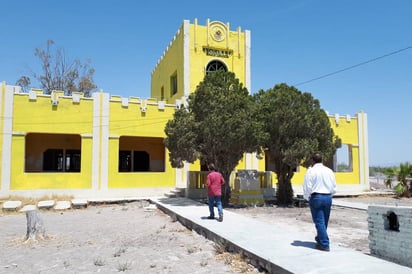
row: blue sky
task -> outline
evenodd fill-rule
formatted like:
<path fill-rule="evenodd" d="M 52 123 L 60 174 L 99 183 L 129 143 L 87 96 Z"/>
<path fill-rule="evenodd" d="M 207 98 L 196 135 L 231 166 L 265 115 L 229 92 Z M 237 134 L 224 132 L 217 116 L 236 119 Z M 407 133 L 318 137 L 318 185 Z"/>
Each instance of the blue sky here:
<path fill-rule="evenodd" d="M 407 161 L 412 162 L 412 123 L 411 118 L 412 80 L 412 0 L 385 1 L 381 0 L 343 0 L 339 1 L 313 0 L 204 1 L 198 2 L 189 1 L 81 0 L 37 0 L 2 1 L 0 8 L 0 80 L 12 85 L 22 75 L 27 74 L 28 69 L 39 72 L 39 62 L 33 53 L 35 48 L 43 47 L 48 39 L 54 40 L 57 46 L 65 49 L 67 57 L 83 60 L 90 58 L 96 71 L 94 79 L 99 88 L 112 95 L 150 97 L 150 75 L 157 61 L 184 20 L 193 22 L 196 17 L 203 26 L 208 18 L 212 21 L 229 22 L 232 30 L 239 28 L 251 30 L 252 45 L 251 54 L 252 78 L 252 93 L 260 89 L 269 89 L 279 82 L 294 85 L 302 91 L 309 92 L 321 102 L 321 106 L 331 114 L 353 115 L 362 110 L 368 114 L 369 158 L 370 165 L 395 165 Z M 313 81 L 309 81 L 329 74 L 333 75 Z"/>

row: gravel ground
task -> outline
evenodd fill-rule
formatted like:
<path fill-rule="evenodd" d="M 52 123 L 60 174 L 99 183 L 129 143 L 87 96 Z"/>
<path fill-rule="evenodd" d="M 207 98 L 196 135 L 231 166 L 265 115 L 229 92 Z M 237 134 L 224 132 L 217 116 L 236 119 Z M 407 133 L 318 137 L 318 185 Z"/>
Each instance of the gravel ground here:
<path fill-rule="evenodd" d="M 370 254 L 368 235 L 369 235 L 367 217 L 367 211 L 363 210 L 353 209 L 343 207 L 333 206 L 331 211 L 331 215 L 328 228 L 329 237 L 332 245 L 338 245 L 360 251 L 366 254 Z M 261 221 L 285 228 L 285 232 L 291 229 L 303 232 L 313 231 L 313 235 L 316 236 L 316 231 L 312 221 L 309 207 L 292 207 L 294 208 L 271 206 L 265 206 L 263 207 L 252 207 L 236 209 L 226 209 L 238 213 L 243 214 Z M 393 195 L 378 196 L 374 195 L 365 195 L 360 197 L 350 198 L 333 198 L 351 202 L 380 205 L 387 205 L 412 206 L 412 198 L 397 198 Z"/>
<path fill-rule="evenodd" d="M 138 201 L 133 203 L 90 206 L 86 209 L 76 209 L 59 212 L 51 211 L 40 211 L 46 230 L 46 237 L 35 242 L 25 242 L 26 226 L 26 218 L 24 213 L 0 213 L 0 249 L 2 253 L 0 259 L 0 273 L 116 273 L 120 272 L 135 273 L 258 273 L 259 271 L 248 264 L 239 255 L 227 253 L 212 242 L 186 228 L 159 210 L 153 207 L 146 201 Z M 328 230 L 332 245 L 336 244 L 369 254 L 367 211 L 337 207 L 333 207 Z M 278 226 L 284 227 L 285 231 L 293 229 L 304 232 L 315 231 L 308 207 L 287 208 L 272 206 L 227 209 Z M 390 195 L 383 196 L 367 196 L 353 198 L 334 198 L 360 203 L 412 206 L 412 198 L 397 199 Z"/>
<path fill-rule="evenodd" d="M 216 247 L 214 243 L 187 229 L 156 208 L 150 207 L 148 202 L 141 201 L 120 205 L 108 205 L 90 206 L 86 209 L 69 210 L 62 212 L 42 211 L 41 215 L 46 231 L 45 238 L 25 243 L 26 227 L 26 218 L 24 213 L 1 213 L 0 218 L 0 250 L 2 250 L 0 260 L 0 273 L 112 273 L 124 272 L 131 273 L 217 273 L 258 273 L 250 265 Z"/>

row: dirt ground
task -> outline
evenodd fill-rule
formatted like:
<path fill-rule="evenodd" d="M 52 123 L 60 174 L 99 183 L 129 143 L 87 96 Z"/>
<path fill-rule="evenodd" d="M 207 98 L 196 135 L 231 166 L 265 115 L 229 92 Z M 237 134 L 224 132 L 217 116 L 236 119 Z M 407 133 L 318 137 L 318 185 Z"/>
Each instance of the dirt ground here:
<path fill-rule="evenodd" d="M 328 229 L 328 232 L 332 247 L 336 245 L 345 247 L 360 251 L 366 254 L 370 254 L 368 236 L 369 232 L 368 230 L 367 211 L 363 210 L 353 209 L 343 207 L 333 206 L 331 212 Z M 286 231 L 292 229 L 303 232 L 313 232 L 314 237 L 316 232 L 314 225 L 312 221 L 309 207 L 295 207 L 291 208 L 285 207 L 279 207 L 275 206 L 254 207 L 231 210 L 237 213 L 243 214 L 261 221 L 270 223 L 279 227 L 284 227 Z M 370 195 L 353 198 L 333 198 L 345 201 L 350 201 L 358 203 L 381 205 L 389 205 L 412 206 L 412 198 L 397 198 L 393 195 L 377 196 Z"/>
<path fill-rule="evenodd" d="M 147 201 L 139 201 L 120 205 L 116 204 L 106 205 L 90 206 L 86 209 L 67 210 L 63 212 L 42 211 L 41 215 L 46 231 L 44 239 L 40 239 L 36 242 L 25 243 L 24 239 L 26 234 L 26 218 L 24 213 L 1 213 L 0 218 L 0 273 L 116 273 L 120 272 L 135 273 L 211 273 L 215 272 L 224 273 L 253 273 L 253 268 L 244 263 L 243 269 L 237 272 L 231 269 L 230 261 L 225 260 L 214 243 L 187 229 L 159 210 L 150 206 Z"/>
<path fill-rule="evenodd" d="M 190 231 L 145 201 L 138 201 L 133 203 L 90 206 L 86 209 L 76 209 L 59 212 L 51 211 L 40 211 L 46 231 L 45 238 L 34 242 L 24 243 L 26 231 L 26 218 L 24 213 L 10 213 L 0 212 L 0 273 L 116 273 L 120 272 L 135 273 L 260 273 L 237 255 L 227 253 L 218 246 L 194 232 Z M 367 213 L 361 210 L 333 207 L 328 230 L 332 245 L 336 244 L 369 254 L 368 239 Z M 271 206 L 236 209 L 227 209 L 274 225 L 306 232 L 311 231 L 315 232 L 308 207 L 287 208 Z M 412 199 L 397 199 L 391 196 L 379 197 L 335 198 L 373 204 L 395 204 L 412 206 Z"/>

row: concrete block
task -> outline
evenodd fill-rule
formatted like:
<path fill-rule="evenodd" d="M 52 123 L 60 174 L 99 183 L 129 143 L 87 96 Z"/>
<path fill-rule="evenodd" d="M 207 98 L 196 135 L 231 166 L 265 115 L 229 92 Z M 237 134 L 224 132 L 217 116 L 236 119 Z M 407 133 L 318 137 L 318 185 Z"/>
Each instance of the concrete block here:
<path fill-rule="evenodd" d="M 55 210 L 63 210 L 70 209 L 71 207 L 71 202 L 69 201 L 57 201 L 55 206 L 54 207 Z"/>
<path fill-rule="evenodd" d="M 21 210 L 20 208 L 20 212 L 24 212 L 32 210 L 37 210 L 37 209 L 36 205 L 25 205 Z"/>
<path fill-rule="evenodd" d="M 260 182 L 257 180 L 251 180 L 247 179 L 237 178 L 234 182 L 234 189 L 237 190 L 259 190 L 260 188 Z"/>
<path fill-rule="evenodd" d="M 234 189 L 237 190 L 259 190 L 260 188 L 260 182 L 258 178 L 258 174 L 257 170 L 238 170 L 237 173 L 237 177 L 234 182 Z"/>
<path fill-rule="evenodd" d="M 88 203 L 88 201 L 84 199 L 72 199 L 71 201 L 73 208 L 76 208 L 87 207 Z"/>
<path fill-rule="evenodd" d="M 410 225 L 412 217 L 412 207 L 396 206 L 368 206 L 369 245 L 371 253 L 388 260 L 410 267 L 412 267 L 411 257 L 412 245 L 411 229 Z"/>
<path fill-rule="evenodd" d="M 48 209 L 53 208 L 55 204 L 55 200 L 46 200 L 44 201 L 39 201 L 37 205 L 38 208 L 41 209 Z"/>
<path fill-rule="evenodd" d="M 3 203 L 3 210 L 16 210 L 20 208 L 22 204 L 22 202 L 20 201 L 7 201 Z"/>

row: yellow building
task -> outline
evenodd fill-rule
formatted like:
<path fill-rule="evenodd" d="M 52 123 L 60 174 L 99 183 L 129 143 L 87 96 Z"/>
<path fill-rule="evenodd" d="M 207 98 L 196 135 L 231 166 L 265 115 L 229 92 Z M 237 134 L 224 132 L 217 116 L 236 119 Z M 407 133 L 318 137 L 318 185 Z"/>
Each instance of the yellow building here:
<path fill-rule="evenodd" d="M 184 187 L 199 183 L 200 177 L 195 175 L 201 171 L 199 163 L 187 164 L 181 169 L 171 168 L 164 143 L 164 126 L 173 116 L 175 109 L 184 105 L 189 94 L 194 91 L 207 72 L 221 69 L 234 72 L 241 82 L 250 90 L 250 55 L 251 41 L 250 30 L 230 30 L 230 24 L 208 20 L 205 26 L 198 25 L 197 20 L 192 24 L 186 19 L 153 69 L 151 84 L 151 98 L 124 97 L 111 95 L 104 92 L 95 92 L 91 98 L 85 98 L 81 93 L 66 97 L 62 91 L 55 91 L 50 95 L 44 95 L 42 90 L 32 90 L 28 93 L 22 93 L 19 87 L 1 84 L 0 105 L 0 197 L 6 197 L 11 195 L 37 197 L 56 195 L 70 195 L 80 198 L 117 198 L 161 195 L 176 187 Z M 360 190 L 368 188 L 367 114 L 360 112 L 355 117 L 334 115 L 330 117 L 335 133 L 340 136 L 344 144 L 342 158 L 338 152 L 333 164 L 338 184 Z M 264 173 L 266 169 L 265 160 L 259 160 L 252 154 L 247 154 L 236 169 L 254 169 Z M 294 185 L 299 186 L 303 180 L 304 169 L 300 168 L 293 178 Z"/>

